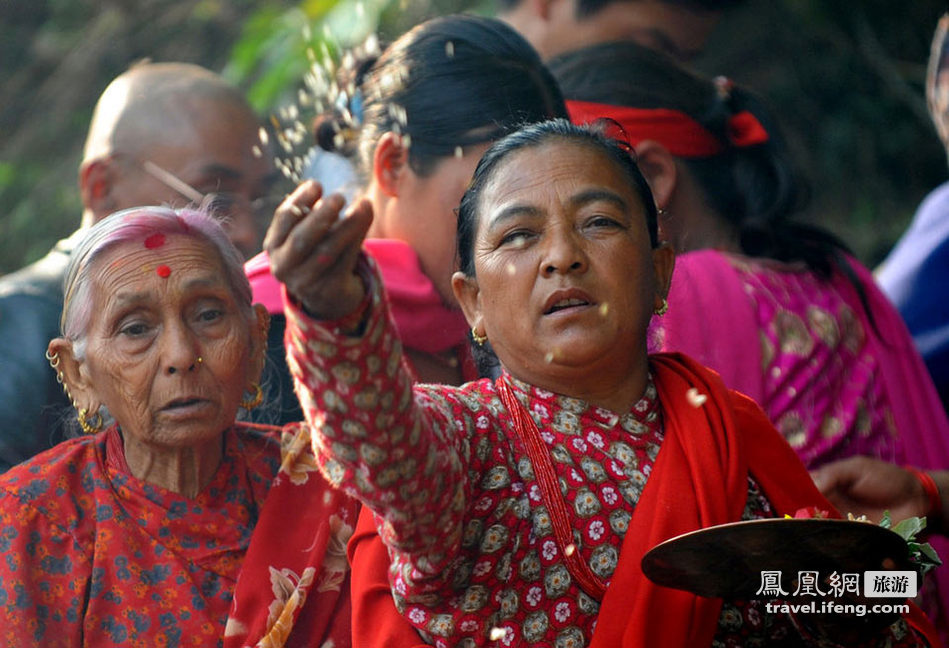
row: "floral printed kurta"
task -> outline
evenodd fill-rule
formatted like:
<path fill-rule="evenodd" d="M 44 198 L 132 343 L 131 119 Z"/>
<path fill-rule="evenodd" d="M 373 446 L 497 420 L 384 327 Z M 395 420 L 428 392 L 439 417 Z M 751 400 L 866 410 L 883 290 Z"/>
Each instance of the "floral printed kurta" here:
<path fill-rule="evenodd" d="M 311 453 L 285 446 L 281 465 L 281 435 L 286 446 L 309 444 L 307 430 L 253 429 L 238 425 L 225 433 L 225 455 L 212 481 L 193 500 L 141 481 L 128 474 L 117 428 L 66 442 L 0 475 L 0 646 L 88 647 L 126 646 L 213 647 L 222 645 L 238 576 L 253 589 L 255 606 L 245 600 L 228 627 L 229 634 L 245 635 L 250 628 L 260 637 L 269 632 L 268 646 L 282 646 L 310 588 L 315 602 L 321 590 L 332 589 L 331 606 L 340 598 L 343 605 L 342 627 L 347 630 L 335 647 L 348 645 L 348 594 L 345 589 L 345 546 L 357 509 L 327 489 L 316 472 L 308 481 L 307 472 L 315 469 Z M 263 506 L 279 467 L 281 492 L 298 496 L 289 486 L 299 485 L 299 496 L 322 497 L 328 501 L 319 520 L 298 516 L 298 526 L 281 534 L 287 544 L 250 542 L 258 522 L 280 516 L 273 503 Z M 340 563 L 304 565 L 297 556 L 281 556 L 299 535 L 300 549 L 316 544 L 314 537 L 325 527 L 336 537 L 324 538 L 318 560 Z M 258 547 L 253 571 L 241 573 L 250 545 Z M 300 563 L 299 575 L 283 565 Z"/>
<path fill-rule="evenodd" d="M 554 539 L 550 516 L 542 501 L 532 466 L 521 443 L 509 431 L 510 419 L 489 380 L 476 381 L 458 388 L 422 384 L 413 389 L 380 293 L 376 287 L 361 337 L 344 336 L 354 318 L 327 327 L 311 320 L 291 304 L 288 308 L 288 355 L 306 416 L 313 424 L 317 458 L 331 483 L 339 484 L 383 516 L 379 533 L 394 552 L 390 578 L 398 609 L 431 642 L 438 646 L 533 645 L 576 647 L 588 644 L 600 605 L 573 581 Z M 663 440 L 661 407 L 653 387 L 623 416 L 530 386 L 505 376 L 536 422 L 546 442 L 572 519 L 575 549 L 599 577 L 608 582 L 617 565 L 621 542 Z M 795 636 L 787 618 L 766 615 L 762 604 L 734 603 L 723 607 L 717 639 L 738 646 L 753 637 L 761 642 Z M 745 518 L 771 517 L 770 505 L 750 479 Z"/>

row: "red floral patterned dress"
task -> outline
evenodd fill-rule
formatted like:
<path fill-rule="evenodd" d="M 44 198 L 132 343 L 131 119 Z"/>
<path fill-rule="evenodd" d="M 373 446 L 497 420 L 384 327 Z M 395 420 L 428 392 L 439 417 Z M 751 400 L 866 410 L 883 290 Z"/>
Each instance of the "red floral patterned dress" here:
<path fill-rule="evenodd" d="M 306 416 L 313 424 L 315 453 L 326 477 L 382 515 L 379 532 L 393 553 L 390 579 L 397 607 L 430 643 L 439 646 L 533 645 L 572 648 L 588 644 L 600 606 L 573 581 L 554 539 L 551 521 L 524 447 L 510 430 L 511 421 L 490 381 L 483 380 L 456 387 L 412 384 L 375 278 L 363 334 L 357 338 L 344 335 L 366 310 L 337 323 L 316 323 L 291 304 L 288 308 L 288 355 Z M 571 398 L 540 390 L 505 375 L 520 402 L 528 409 L 547 444 L 571 518 L 575 548 L 597 576 L 608 582 L 617 564 L 621 542 L 663 440 L 661 407 L 652 384 L 629 412 L 620 415 Z M 722 645 L 760 645 L 797 635 L 787 617 L 764 614 L 764 604 L 737 602 L 723 606 L 716 640 Z M 769 503 L 750 479 L 744 519 L 772 516 Z M 897 637 L 908 633 L 902 620 L 893 630 Z"/>
<path fill-rule="evenodd" d="M 345 546 L 358 512 L 355 503 L 328 488 L 316 469 L 305 427 L 254 429 L 238 424 L 226 433 L 224 460 L 210 483 L 193 500 L 138 480 L 129 473 L 116 426 L 91 437 L 69 440 L 0 475 L 0 647 L 88 647 L 129 646 L 153 647 L 223 646 L 254 645 L 265 647 L 319 645 L 329 636 L 335 648 L 349 646 L 349 603 Z M 243 595 L 232 603 L 236 586 Z"/>

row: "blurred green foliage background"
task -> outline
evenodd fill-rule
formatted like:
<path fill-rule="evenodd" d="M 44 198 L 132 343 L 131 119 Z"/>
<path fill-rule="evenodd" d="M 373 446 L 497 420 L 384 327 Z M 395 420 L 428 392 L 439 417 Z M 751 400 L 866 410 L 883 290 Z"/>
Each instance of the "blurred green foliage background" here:
<path fill-rule="evenodd" d="M 295 102 L 311 58 L 331 57 L 375 31 L 388 41 L 427 17 L 459 11 L 493 14 L 493 0 L 100 0 L 89 4 L 65 0 L 0 0 L 0 273 L 9 272 L 43 255 L 52 244 L 77 226 L 81 210 L 75 179 L 84 137 L 95 100 L 111 79 L 139 59 L 191 61 L 220 72 L 244 89 L 264 120 Z M 925 193 L 947 178 L 946 156 L 926 113 L 923 86 L 931 36 L 946 3 L 927 0 L 897 3 L 882 0 L 750 0 L 726 13 L 696 68 L 711 74 L 725 74 L 761 93 L 776 112 L 803 171 L 812 183 L 812 198 L 807 216 L 839 233 L 868 265 L 878 262 L 902 232 Z"/>

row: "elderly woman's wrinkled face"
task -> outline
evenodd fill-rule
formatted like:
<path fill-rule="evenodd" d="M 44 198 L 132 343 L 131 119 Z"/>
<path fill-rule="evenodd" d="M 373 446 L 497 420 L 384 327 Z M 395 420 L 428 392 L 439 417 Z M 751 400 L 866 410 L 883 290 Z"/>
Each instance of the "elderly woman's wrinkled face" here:
<path fill-rule="evenodd" d="M 666 292 L 673 255 L 667 247 L 652 250 L 642 200 L 621 169 L 604 154 L 588 144 L 556 140 L 510 154 L 496 169 L 482 191 L 477 234 L 474 246 L 475 280 L 455 281 L 456 289 L 469 286 L 458 294 L 470 322 L 487 335 L 500 360 L 515 376 L 539 384 L 551 372 L 624 362 L 627 358 L 645 358 L 645 333 L 650 317 Z"/>
<path fill-rule="evenodd" d="M 256 375 L 252 369 L 261 341 L 258 320 L 237 303 L 215 248 L 195 237 L 154 235 L 143 242 L 119 244 L 95 260 L 90 272 L 92 312 L 86 336 L 86 352 L 80 366 L 82 381 L 95 403 L 105 405 L 126 434 L 144 443 L 170 447 L 208 442 L 233 423 L 242 395 Z"/>

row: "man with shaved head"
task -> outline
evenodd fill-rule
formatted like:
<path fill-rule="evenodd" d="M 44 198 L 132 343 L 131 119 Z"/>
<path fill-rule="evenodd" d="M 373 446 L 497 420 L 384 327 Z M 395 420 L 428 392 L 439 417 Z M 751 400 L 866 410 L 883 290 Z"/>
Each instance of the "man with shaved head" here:
<path fill-rule="evenodd" d="M 260 140 L 258 119 L 242 94 L 219 76 L 196 65 L 176 63 L 146 63 L 135 66 L 112 81 L 97 102 L 79 170 L 79 188 L 84 209 L 79 231 L 57 244 L 45 258 L 0 280 L 0 472 L 61 440 L 62 419 L 73 415 L 44 353 L 50 339 L 59 335 L 63 276 L 73 246 L 87 228 L 115 211 L 137 206 L 165 204 L 176 207 L 200 203 L 220 216 L 232 241 L 248 257 L 258 252 L 262 233 L 273 208 L 271 196 L 276 178 L 271 151 Z"/>

